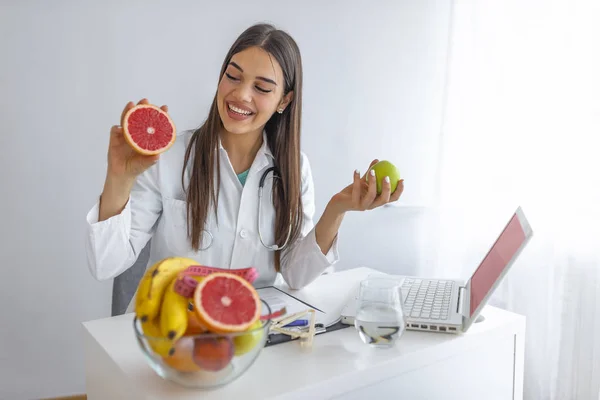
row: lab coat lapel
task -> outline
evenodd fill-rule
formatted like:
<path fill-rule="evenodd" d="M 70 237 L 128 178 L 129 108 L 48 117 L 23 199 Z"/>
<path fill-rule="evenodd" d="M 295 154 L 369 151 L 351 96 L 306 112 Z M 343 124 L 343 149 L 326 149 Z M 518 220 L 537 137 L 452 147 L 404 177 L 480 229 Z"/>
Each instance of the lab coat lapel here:
<path fill-rule="evenodd" d="M 265 131 L 263 131 L 263 142 L 257 154 L 254 162 L 251 168 L 250 173 L 259 173 L 266 167 L 272 164 L 273 156 L 267 142 L 267 136 Z"/>

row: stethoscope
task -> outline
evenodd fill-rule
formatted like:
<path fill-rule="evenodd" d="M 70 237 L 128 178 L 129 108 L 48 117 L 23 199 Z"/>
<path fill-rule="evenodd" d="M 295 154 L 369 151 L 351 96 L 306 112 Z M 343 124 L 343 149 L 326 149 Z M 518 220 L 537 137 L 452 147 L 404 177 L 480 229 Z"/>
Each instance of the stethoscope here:
<path fill-rule="evenodd" d="M 257 232 L 262 245 L 269 250 L 273 251 L 282 250 L 287 246 L 290 238 L 291 234 L 292 227 L 290 222 L 286 239 L 283 245 L 279 246 L 276 244 L 269 245 L 265 243 L 262 236 L 260 227 L 261 215 L 261 209 L 263 194 L 264 183 L 266 179 L 269 172 L 273 172 L 273 180 L 277 179 L 281 179 L 280 175 L 276 167 L 269 167 L 262 175 L 259 181 L 258 194 L 259 201 L 258 202 Z M 211 232 L 203 228 L 203 232 L 208 235 L 210 240 L 209 244 L 205 247 L 201 247 L 200 250 L 205 250 L 209 249 L 212 245 L 214 238 Z"/>

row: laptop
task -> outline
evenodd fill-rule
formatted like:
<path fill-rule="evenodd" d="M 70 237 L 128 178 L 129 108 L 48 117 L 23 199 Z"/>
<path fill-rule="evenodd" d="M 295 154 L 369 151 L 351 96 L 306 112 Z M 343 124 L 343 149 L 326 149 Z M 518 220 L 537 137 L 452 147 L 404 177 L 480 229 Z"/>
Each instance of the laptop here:
<path fill-rule="evenodd" d="M 482 309 L 533 235 L 532 229 L 521 207 L 518 207 L 475 271 L 467 281 L 450 279 L 450 280 L 419 277 L 387 275 L 392 279 L 398 279 L 401 284 L 401 289 L 407 330 L 415 330 L 448 333 L 465 333 L 480 315 Z M 341 319 L 343 323 L 353 325 L 357 309 L 358 291 L 355 296 L 343 309 Z"/>

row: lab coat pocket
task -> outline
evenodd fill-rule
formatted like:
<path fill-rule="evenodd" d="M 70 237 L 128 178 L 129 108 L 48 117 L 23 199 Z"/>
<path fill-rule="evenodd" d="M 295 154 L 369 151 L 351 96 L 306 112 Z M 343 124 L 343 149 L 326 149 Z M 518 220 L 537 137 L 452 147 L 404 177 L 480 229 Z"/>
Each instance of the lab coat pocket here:
<path fill-rule="evenodd" d="M 175 199 L 164 199 L 163 206 L 163 214 L 165 226 L 165 241 L 169 249 L 176 255 L 182 256 L 187 254 L 192 250 L 187 232 L 187 218 L 186 201 Z"/>
<path fill-rule="evenodd" d="M 186 201 L 177 199 L 164 199 L 163 208 L 163 212 L 165 220 L 165 240 L 170 250 L 174 253 L 179 256 L 191 255 L 195 253 L 191 246 L 190 239 L 188 235 L 187 210 L 187 206 Z M 203 235 L 203 239 L 200 245 L 201 250 L 206 249 L 212 245 L 213 238 L 205 231 Z"/>

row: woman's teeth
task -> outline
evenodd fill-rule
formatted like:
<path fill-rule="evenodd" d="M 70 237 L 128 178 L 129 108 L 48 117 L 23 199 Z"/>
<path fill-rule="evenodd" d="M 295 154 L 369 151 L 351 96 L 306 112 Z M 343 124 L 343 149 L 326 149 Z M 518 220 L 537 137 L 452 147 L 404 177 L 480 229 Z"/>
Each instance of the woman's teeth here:
<path fill-rule="evenodd" d="M 243 110 L 234 106 L 230 104 L 228 104 L 229 109 L 239 114 L 245 115 L 249 115 L 252 113 L 249 111 Z"/>

